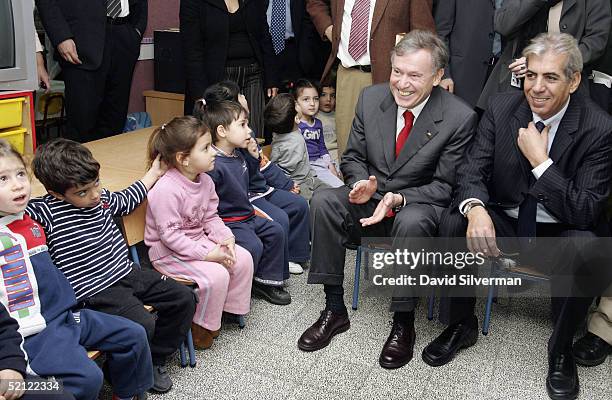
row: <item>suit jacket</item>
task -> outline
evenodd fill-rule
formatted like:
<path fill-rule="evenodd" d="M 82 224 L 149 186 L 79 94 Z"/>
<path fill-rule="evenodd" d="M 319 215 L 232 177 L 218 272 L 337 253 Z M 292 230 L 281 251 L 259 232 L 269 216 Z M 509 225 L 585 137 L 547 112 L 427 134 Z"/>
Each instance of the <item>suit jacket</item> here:
<path fill-rule="evenodd" d="M 397 192 L 402 193 L 408 203 L 423 203 L 446 207 L 450 204 L 452 189 L 455 183 L 456 168 L 462 156 L 465 147 L 476 129 L 477 115 L 463 101 L 439 87 L 434 87 L 427 103 L 417 119 L 399 156 L 395 160 L 395 143 L 397 112 L 397 105 L 392 95 L 388 84 L 378 84 L 364 89 L 360 94 L 346 150 L 341 160 L 341 169 L 346 183 L 351 185 L 374 174 L 378 181 L 378 192 L 373 198 L 380 198 L 387 192 Z"/>
<path fill-rule="evenodd" d="M 435 26 L 431 12 L 432 6 L 431 0 L 376 0 L 370 32 L 370 54 L 372 70 L 372 83 L 388 82 L 391 70 L 390 54 L 395 44 L 395 36 L 399 33 L 406 33 L 414 29 L 423 29 L 435 32 Z M 325 81 L 335 61 L 340 41 L 342 20 L 345 0 L 307 0 L 307 9 L 317 30 L 323 39 L 327 40 L 324 33 L 329 26 L 333 24 L 331 52 L 323 73 L 322 81 Z"/>
<path fill-rule="evenodd" d="M 517 142 L 519 128 L 524 127 L 533 119 L 531 109 L 522 93 L 504 93 L 494 97 L 485 113 L 458 173 L 458 187 L 455 197 L 454 205 L 469 198 L 476 198 L 491 206 L 507 209 L 518 207 L 527 194 L 533 196 L 553 215 L 561 222 L 581 230 L 594 229 L 601 220 L 603 209 L 609 193 L 612 165 L 612 118 L 587 98 L 577 94 L 573 94 L 556 133 L 549 155 L 554 162 L 530 188 L 529 179 L 532 167 L 520 151 Z"/>
<path fill-rule="evenodd" d="M 612 19 L 609 0 L 564 0 L 562 8 L 559 26 L 561 32 L 570 34 L 577 39 L 585 66 L 598 58 L 603 54 L 608 38 Z M 503 36 L 506 44 L 498 62 L 492 72 L 477 105 L 484 110 L 487 106 L 487 99 L 493 94 L 514 89 L 510 85 L 511 71 L 507 68 L 512 62 L 519 43 L 517 35 L 523 26 L 534 16 L 544 3 L 540 0 L 504 0 L 502 7 L 495 12 L 494 25 L 495 30 Z"/>
<path fill-rule="evenodd" d="M 436 29 L 440 37 L 444 39 L 449 47 L 450 61 L 446 76 L 454 80 L 454 94 L 462 98 L 474 107 L 480 95 L 487 78 L 488 65 L 491 58 L 494 34 L 493 23 L 495 0 L 445 0 L 438 5 L 435 14 Z"/>
<path fill-rule="evenodd" d="M 181 0 L 179 13 L 181 37 L 183 45 L 183 53 L 186 76 L 186 104 L 195 100 L 201 96 L 209 85 L 223 80 L 229 43 L 229 16 L 224 0 Z M 266 17 L 266 11 L 264 0 L 240 0 L 240 5 L 245 21 L 247 32 L 258 63 L 264 72 L 265 87 L 273 87 L 278 85 L 277 79 L 276 58 L 273 48 Z"/>
<path fill-rule="evenodd" d="M 72 38 L 75 42 L 78 54 L 82 64 L 78 66 L 65 62 L 61 56 L 56 51 L 56 58 L 63 67 L 71 66 L 88 70 L 94 70 L 100 66 L 104 52 L 106 26 L 107 0 L 35 0 L 45 30 L 55 48 L 64 40 Z M 131 25 L 143 34 L 146 28 L 148 15 L 148 0 L 129 0 L 130 13 L 128 17 Z M 140 43 L 141 36 L 134 29 L 134 39 Z"/>

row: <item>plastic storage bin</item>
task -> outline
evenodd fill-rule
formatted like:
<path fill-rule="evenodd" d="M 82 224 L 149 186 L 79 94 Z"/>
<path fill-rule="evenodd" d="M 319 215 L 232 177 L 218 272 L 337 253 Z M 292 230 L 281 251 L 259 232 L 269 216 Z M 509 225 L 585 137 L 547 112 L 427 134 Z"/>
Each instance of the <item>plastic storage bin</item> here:
<path fill-rule="evenodd" d="M 22 108 L 26 98 L 20 97 L 16 98 L 12 98 L 8 99 L 0 100 L 0 129 L 15 127 L 21 126 L 22 122 Z"/>
<path fill-rule="evenodd" d="M 4 130 L 0 130 L 0 139 L 4 139 L 8 141 L 19 153 L 23 154 L 25 149 L 25 135 L 28 129 L 19 127 L 17 128 L 8 129 Z"/>

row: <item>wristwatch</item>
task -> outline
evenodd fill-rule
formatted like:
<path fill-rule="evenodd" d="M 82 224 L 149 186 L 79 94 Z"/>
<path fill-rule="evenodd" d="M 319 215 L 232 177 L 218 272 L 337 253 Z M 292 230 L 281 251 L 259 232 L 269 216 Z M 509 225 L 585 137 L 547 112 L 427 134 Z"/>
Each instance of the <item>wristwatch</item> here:
<path fill-rule="evenodd" d="M 465 218 L 467 218 L 468 213 L 474 208 L 477 207 L 481 207 L 485 208 L 482 202 L 473 200 L 474 201 L 471 201 L 465 205 L 463 210 L 462 213 Z"/>

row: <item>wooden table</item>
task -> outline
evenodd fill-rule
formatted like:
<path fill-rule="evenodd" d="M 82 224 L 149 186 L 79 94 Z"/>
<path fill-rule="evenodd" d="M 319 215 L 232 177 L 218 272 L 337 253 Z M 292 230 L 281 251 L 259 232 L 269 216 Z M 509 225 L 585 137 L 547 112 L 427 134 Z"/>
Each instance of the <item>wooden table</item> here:
<path fill-rule="evenodd" d="M 118 191 L 124 189 L 143 176 L 146 171 L 147 148 L 148 140 L 155 127 L 150 127 L 83 144 L 92 152 L 94 157 L 100 164 L 100 176 L 101 186 L 111 191 Z M 143 240 L 144 234 L 144 223 L 146 212 L 146 200 L 130 214 L 122 218 L 127 244 L 131 246 Z M 33 176 L 32 185 L 32 196 L 34 197 L 46 194 L 44 187 Z"/>

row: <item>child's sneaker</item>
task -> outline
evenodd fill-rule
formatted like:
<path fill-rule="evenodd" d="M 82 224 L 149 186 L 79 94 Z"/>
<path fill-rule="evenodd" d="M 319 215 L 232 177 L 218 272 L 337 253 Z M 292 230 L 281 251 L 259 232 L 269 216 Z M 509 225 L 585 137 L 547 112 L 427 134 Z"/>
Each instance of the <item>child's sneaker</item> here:
<path fill-rule="evenodd" d="M 301 265 L 297 263 L 293 262 L 289 262 L 289 272 L 292 274 L 302 274 L 304 271 Z"/>
<path fill-rule="evenodd" d="M 153 365 L 153 372 L 154 382 L 153 386 L 150 390 L 154 392 L 160 393 L 164 393 L 169 391 L 172 387 L 172 382 L 168 372 L 165 365 Z"/>

